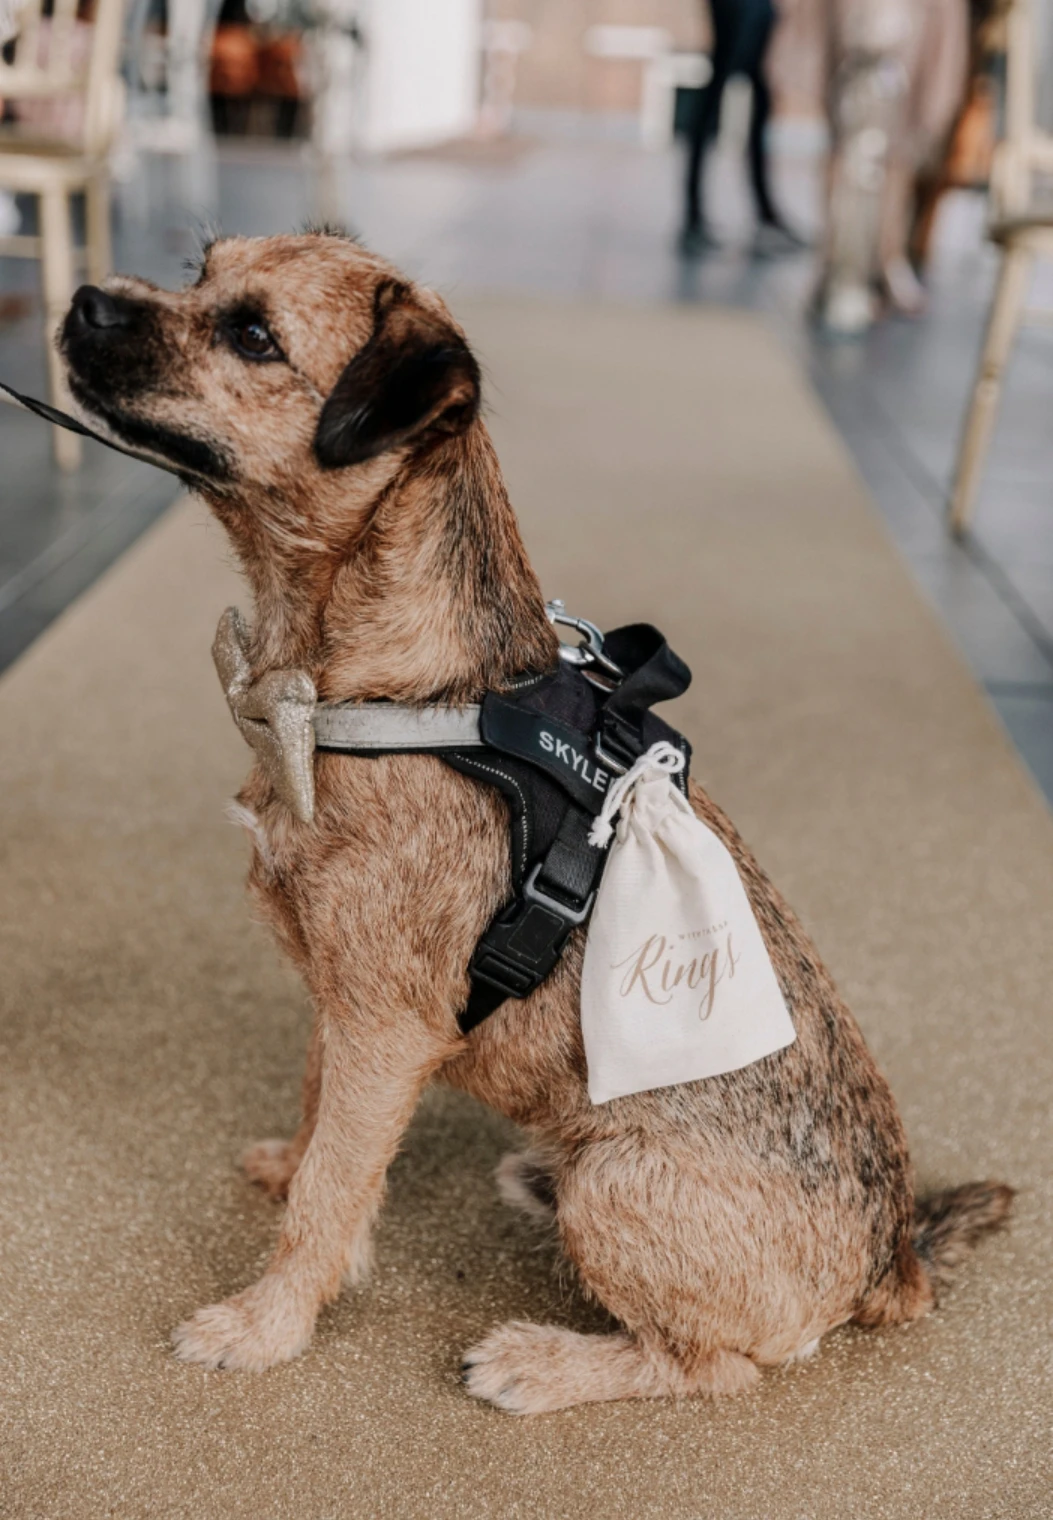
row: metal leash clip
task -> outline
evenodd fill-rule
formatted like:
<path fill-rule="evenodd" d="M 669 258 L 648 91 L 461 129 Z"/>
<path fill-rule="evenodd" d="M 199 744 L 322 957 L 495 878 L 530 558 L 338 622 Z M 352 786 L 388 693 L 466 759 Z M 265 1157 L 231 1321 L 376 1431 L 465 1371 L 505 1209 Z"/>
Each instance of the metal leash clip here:
<path fill-rule="evenodd" d="M 610 689 L 606 683 L 593 679 L 589 672 L 593 670 L 615 684 L 621 683 L 625 672 L 606 655 L 604 648 L 604 637 L 600 629 L 590 621 L 567 614 L 563 599 L 553 599 L 546 603 L 546 614 L 552 625 L 568 627 L 583 636 L 583 642 L 579 645 L 560 643 L 560 657 L 566 663 L 583 668 L 583 675 L 602 690 Z"/>

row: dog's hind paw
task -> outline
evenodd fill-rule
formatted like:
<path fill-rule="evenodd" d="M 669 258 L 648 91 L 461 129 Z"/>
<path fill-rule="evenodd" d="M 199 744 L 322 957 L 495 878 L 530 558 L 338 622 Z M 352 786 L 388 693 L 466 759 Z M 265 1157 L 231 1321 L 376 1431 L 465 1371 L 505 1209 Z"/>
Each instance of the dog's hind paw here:
<path fill-rule="evenodd" d="M 552 1326 L 510 1321 L 491 1332 L 485 1339 L 466 1353 L 462 1366 L 463 1379 L 469 1393 L 513 1414 L 537 1414 L 588 1402 L 701 1394 L 716 1396 L 741 1392 L 753 1385 L 760 1375 L 754 1362 L 738 1352 L 717 1348 L 688 1369 L 673 1355 L 654 1344 L 648 1349 L 629 1333 L 583 1334 Z"/>
<path fill-rule="evenodd" d="M 251 1181 L 257 1184 L 271 1197 L 277 1200 L 285 1199 L 292 1179 L 298 1167 L 302 1155 L 292 1142 L 278 1139 L 269 1139 L 258 1142 L 246 1149 L 241 1158 L 242 1168 Z"/>
<path fill-rule="evenodd" d="M 203 1308 L 173 1331 L 172 1339 L 178 1359 L 215 1369 L 260 1371 L 298 1356 L 308 1345 L 313 1329 L 314 1315 L 307 1321 L 290 1303 L 290 1292 L 277 1278 L 263 1280 L 240 1294 L 220 1303 Z"/>
<path fill-rule="evenodd" d="M 492 1404 L 508 1413 L 525 1414 L 548 1412 L 579 1401 L 568 1397 L 560 1367 L 562 1342 L 582 1339 L 556 1327 L 519 1322 L 510 1322 L 499 1327 L 466 1353 L 462 1363 L 463 1382 L 471 1395 Z"/>

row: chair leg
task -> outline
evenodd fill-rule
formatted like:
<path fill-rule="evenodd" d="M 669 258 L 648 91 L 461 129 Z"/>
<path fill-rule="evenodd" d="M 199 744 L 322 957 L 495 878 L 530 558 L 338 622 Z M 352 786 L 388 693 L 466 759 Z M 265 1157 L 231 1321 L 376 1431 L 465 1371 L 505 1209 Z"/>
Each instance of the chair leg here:
<path fill-rule="evenodd" d="M 979 369 L 962 435 L 951 499 L 949 518 L 952 533 L 957 537 L 963 534 L 970 518 L 994 426 L 1005 368 L 1021 319 L 1034 257 L 1029 247 L 1010 244 L 1006 248 L 989 317 Z"/>
<path fill-rule="evenodd" d="M 73 294 L 74 260 L 68 192 L 61 188 L 50 187 L 40 194 L 40 220 L 47 356 L 52 404 L 63 411 L 69 408 L 69 400 L 64 370 L 55 342 L 58 329 L 66 314 Z M 61 470 L 70 471 L 79 467 L 82 454 L 80 438 L 64 429 L 56 428 L 53 435 L 55 461 Z"/>
<path fill-rule="evenodd" d="M 105 169 L 100 169 L 86 184 L 86 213 L 87 271 L 89 283 L 99 285 L 112 270 L 112 252 L 110 218 L 111 212 L 110 177 Z"/>

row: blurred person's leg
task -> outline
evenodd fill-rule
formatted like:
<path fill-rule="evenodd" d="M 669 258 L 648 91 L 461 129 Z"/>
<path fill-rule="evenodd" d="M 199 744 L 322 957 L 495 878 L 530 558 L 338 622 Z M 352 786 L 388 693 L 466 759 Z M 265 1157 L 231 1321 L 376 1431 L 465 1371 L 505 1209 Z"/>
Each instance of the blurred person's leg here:
<path fill-rule="evenodd" d="M 712 77 L 701 93 L 691 139 L 688 163 L 686 209 L 682 246 L 685 252 L 696 252 L 715 243 L 704 213 L 703 180 L 705 156 L 718 132 L 722 98 L 728 79 L 735 74 L 744 74 L 752 86 L 752 109 L 747 151 L 750 180 L 759 224 L 779 234 L 779 246 L 768 251 L 800 246 L 800 241 L 787 227 L 771 195 L 766 137 L 773 99 L 764 69 L 777 18 L 773 0 L 710 0 L 713 34 Z"/>
<path fill-rule="evenodd" d="M 908 253 L 911 220 L 914 203 L 915 172 L 913 165 L 901 156 L 890 160 L 886 171 L 879 236 L 879 267 L 885 298 L 893 310 L 908 316 L 920 315 L 925 305 L 925 291 L 909 260 Z"/>
<path fill-rule="evenodd" d="M 747 152 L 751 186 L 758 218 L 761 223 L 779 224 L 780 219 L 775 210 L 770 191 L 766 142 L 766 132 L 771 114 L 771 93 L 765 71 L 766 57 L 777 17 L 771 0 L 741 0 L 742 14 L 740 45 L 740 65 L 752 88 L 752 106 Z"/>
<path fill-rule="evenodd" d="M 828 14 L 830 28 L 827 107 L 831 144 L 828 168 L 826 225 L 823 262 L 814 302 L 815 315 L 825 330 L 846 337 L 857 336 L 869 328 L 878 313 L 877 287 L 885 186 L 892 147 L 901 141 L 908 78 L 897 50 L 910 25 L 906 10 L 912 0 L 893 0 L 876 8 L 855 0 L 835 0 Z"/>
<path fill-rule="evenodd" d="M 748 147 L 748 157 L 751 187 L 753 193 L 758 219 L 762 224 L 781 225 L 781 219 L 775 208 L 770 189 L 766 133 L 771 114 L 771 92 L 764 74 L 764 56 L 762 52 L 757 62 L 758 66 L 749 76 L 752 89 L 752 105 Z"/>
<path fill-rule="evenodd" d="M 705 216 L 703 197 L 703 177 L 705 156 L 719 128 L 721 102 L 726 84 L 732 73 L 738 48 L 740 6 L 750 0 L 710 0 L 713 45 L 711 59 L 712 76 L 700 92 L 689 142 L 684 226 L 681 235 L 681 249 L 687 253 L 696 253 L 717 244 Z"/>
<path fill-rule="evenodd" d="M 767 59 L 777 20 L 777 14 L 772 0 L 742 0 L 744 14 L 740 44 L 742 70 L 751 84 L 752 106 L 748 144 L 748 161 L 751 187 L 761 233 L 757 241 L 757 252 L 775 253 L 793 251 L 803 246 L 803 241 L 788 225 L 776 205 L 771 190 L 767 132 L 772 112 L 772 94 L 767 75 Z"/>

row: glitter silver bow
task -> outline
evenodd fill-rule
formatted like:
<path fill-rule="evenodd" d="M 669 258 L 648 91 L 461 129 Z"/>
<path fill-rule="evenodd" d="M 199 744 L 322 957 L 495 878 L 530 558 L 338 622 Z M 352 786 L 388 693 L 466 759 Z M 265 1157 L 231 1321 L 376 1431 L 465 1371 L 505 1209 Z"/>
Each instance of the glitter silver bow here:
<path fill-rule="evenodd" d="M 212 649 L 213 659 L 235 723 L 255 753 L 262 768 L 277 793 L 301 822 L 311 822 L 314 814 L 314 783 L 312 759 L 315 743 L 313 720 L 317 699 L 316 686 L 304 670 L 273 670 L 253 683 L 248 655 L 248 629 L 238 609 L 230 606 L 221 617 Z"/>

